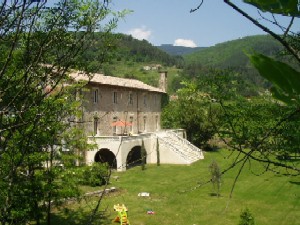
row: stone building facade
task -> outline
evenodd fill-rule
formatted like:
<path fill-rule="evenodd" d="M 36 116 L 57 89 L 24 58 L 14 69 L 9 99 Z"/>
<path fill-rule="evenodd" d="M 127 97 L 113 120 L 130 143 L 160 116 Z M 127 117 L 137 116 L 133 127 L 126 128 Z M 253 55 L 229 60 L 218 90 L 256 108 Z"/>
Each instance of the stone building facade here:
<path fill-rule="evenodd" d="M 81 121 L 83 122 L 85 131 L 88 136 L 90 142 L 97 146 L 95 150 L 86 152 L 86 163 L 90 164 L 94 162 L 107 162 L 119 171 L 123 171 L 137 162 L 141 162 L 141 147 L 144 146 L 146 153 L 146 163 L 155 163 L 159 160 L 162 163 L 189 164 L 203 157 L 202 151 L 194 146 L 185 139 L 185 130 L 169 131 L 165 131 L 161 130 L 161 123 L 162 101 L 163 95 L 166 95 L 167 73 L 162 71 L 160 74 L 159 88 L 150 86 L 138 80 L 106 76 L 99 74 L 94 74 L 91 79 L 83 73 L 75 72 L 69 75 L 76 81 L 87 81 L 86 86 L 81 94 L 82 98 L 82 109 L 83 111 Z"/>
<path fill-rule="evenodd" d="M 88 125 L 85 128 L 88 135 L 91 136 L 105 136 L 128 135 L 159 131 L 161 128 L 160 124 L 161 116 L 161 104 L 162 96 L 167 93 L 162 89 L 147 85 L 142 82 L 137 80 L 106 76 L 99 74 L 94 74 L 93 78 L 88 82 L 82 94 L 84 100 L 83 103 L 83 116 L 82 120 Z M 76 80 L 89 80 L 86 75 L 78 73 L 72 73 L 71 76 Z M 164 73 L 160 75 L 165 78 L 166 76 Z"/>

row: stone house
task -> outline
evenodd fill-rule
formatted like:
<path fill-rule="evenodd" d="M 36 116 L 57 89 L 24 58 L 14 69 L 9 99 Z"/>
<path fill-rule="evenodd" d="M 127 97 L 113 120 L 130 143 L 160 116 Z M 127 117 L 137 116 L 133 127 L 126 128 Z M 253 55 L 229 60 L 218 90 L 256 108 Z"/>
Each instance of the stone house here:
<path fill-rule="evenodd" d="M 185 138 L 185 131 L 181 130 L 165 131 L 161 129 L 161 107 L 163 95 L 166 95 L 167 73 L 161 71 L 160 76 L 159 88 L 150 86 L 140 81 L 132 79 L 128 79 L 94 74 L 90 80 L 86 74 L 78 72 L 74 72 L 69 75 L 76 81 L 88 81 L 82 94 L 83 98 L 82 105 L 82 121 L 90 142 L 97 145 L 96 150 L 86 152 L 85 159 L 88 164 L 95 162 L 107 162 L 113 167 L 120 171 L 122 171 L 131 166 L 141 163 L 141 149 L 144 145 L 146 152 L 146 157 L 145 161 L 148 163 L 155 163 L 159 160 L 162 163 L 189 164 L 203 157 L 202 151 L 191 144 Z"/>

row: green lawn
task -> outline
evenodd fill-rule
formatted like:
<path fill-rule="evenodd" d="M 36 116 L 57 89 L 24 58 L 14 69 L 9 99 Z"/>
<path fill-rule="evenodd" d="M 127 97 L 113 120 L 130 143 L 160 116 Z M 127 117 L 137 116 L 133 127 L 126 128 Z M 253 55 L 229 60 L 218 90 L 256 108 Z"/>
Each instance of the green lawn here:
<path fill-rule="evenodd" d="M 259 176 L 255 175 L 261 173 L 262 169 L 260 165 L 256 163 L 251 163 L 251 170 L 248 164 L 244 169 L 237 183 L 233 193 L 233 197 L 230 200 L 229 196 L 238 168 L 228 172 L 223 177 L 223 182 L 221 188 L 221 196 L 219 197 L 212 195 L 213 191 L 212 184 L 207 184 L 195 189 L 201 183 L 203 183 L 210 179 L 208 166 L 215 159 L 223 170 L 234 158 L 225 159 L 228 154 L 225 150 L 212 153 L 205 153 L 205 160 L 199 161 L 190 166 L 174 165 L 147 165 L 146 170 L 142 171 L 140 166 L 121 173 L 114 173 L 113 176 L 119 176 L 118 180 L 111 179 L 111 186 L 117 187 L 118 191 L 107 195 L 102 201 L 101 206 L 101 210 L 108 209 L 106 214 L 108 218 L 103 224 L 115 224 L 111 222 L 117 214 L 113 210 L 113 204 L 125 204 L 129 210 L 129 219 L 132 225 L 157 225 L 161 224 L 172 225 L 201 225 L 205 224 L 216 225 L 238 225 L 240 212 L 247 207 L 255 218 L 256 224 L 289 225 L 300 224 L 300 177 L 290 177 L 278 175 L 269 172 Z M 70 207 L 70 211 L 64 211 L 65 213 L 56 214 L 52 221 L 59 224 L 86 224 L 86 217 L 91 214 L 88 212 L 96 202 L 97 198 L 90 198 L 86 200 L 83 200 L 81 205 L 73 204 Z M 138 197 L 138 192 L 149 192 L 151 197 Z M 155 215 L 146 215 L 149 209 L 155 211 Z M 80 214 L 77 207 L 80 207 Z"/>

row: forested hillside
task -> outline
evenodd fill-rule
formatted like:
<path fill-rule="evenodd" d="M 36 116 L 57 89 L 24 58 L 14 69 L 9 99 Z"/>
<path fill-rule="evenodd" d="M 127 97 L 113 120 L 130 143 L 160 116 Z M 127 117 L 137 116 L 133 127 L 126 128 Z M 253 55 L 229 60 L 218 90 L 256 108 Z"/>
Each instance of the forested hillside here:
<path fill-rule="evenodd" d="M 118 62 L 129 63 L 134 63 L 159 64 L 163 66 L 168 66 L 179 65 L 183 63 L 183 59 L 180 57 L 171 56 L 165 52 L 151 45 L 148 41 L 144 40 L 141 41 L 133 38 L 131 35 L 119 34 L 112 34 L 110 38 L 105 40 L 110 43 L 111 49 L 111 54 L 109 60 L 109 64 L 117 64 Z M 103 41 L 97 41 L 97 39 L 101 40 L 102 33 L 95 33 L 96 39 L 93 45 L 85 53 L 83 60 L 85 62 L 89 62 L 87 69 L 94 72 L 104 72 L 103 64 L 99 64 L 99 58 L 104 54 L 101 50 L 101 46 L 104 44 Z M 106 65 L 106 69 L 108 68 Z"/>
<path fill-rule="evenodd" d="M 195 47 L 195 48 L 180 46 L 174 46 L 170 44 L 165 44 L 156 47 L 162 50 L 171 55 L 177 56 L 175 55 L 180 55 L 180 56 L 188 54 L 205 49 L 207 47 Z"/>
<path fill-rule="evenodd" d="M 97 32 L 96 36 L 96 40 L 92 46 L 85 53 L 83 57 L 77 60 L 81 63 L 86 64 L 86 70 L 92 72 L 102 73 L 108 76 L 114 76 L 140 80 L 152 86 L 158 86 L 159 74 L 160 70 L 168 70 L 168 77 L 169 81 L 172 81 L 173 77 L 178 75 L 179 68 L 183 67 L 184 62 L 182 56 L 172 56 L 161 50 L 155 47 L 145 40 L 141 41 L 133 38 L 132 36 L 123 34 L 113 34 L 106 40 L 110 45 L 111 50 L 109 60 L 105 63 L 100 63 L 102 55 L 106 54 L 105 52 L 101 52 L 103 48 L 100 47 L 105 44 L 101 38 L 102 34 Z M 170 85 L 168 90 L 174 91 Z"/>
<path fill-rule="evenodd" d="M 279 42 L 270 36 L 266 35 L 258 35 L 256 36 L 250 36 L 239 39 L 226 42 L 222 43 L 216 45 L 184 56 L 187 63 L 198 63 L 206 66 L 210 66 L 220 68 L 245 68 L 249 67 L 249 60 L 246 54 L 249 53 L 258 52 L 268 56 L 279 57 L 280 53 L 283 49 Z"/>
<path fill-rule="evenodd" d="M 189 80 L 192 79 L 201 79 L 201 76 L 216 72 L 211 70 L 226 70 L 236 74 L 237 80 L 242 83 L 244 83 L 244 88 L 240 90 L 244 96 L 251 96 L 256 95 L 270 86 L 270 83 L 261 77 L 251 64 L 247 55 L 255 52 L 263 54 L 282 61 L 288 61 L 289 57 L 284 55 L 282 46 L 270 36 L 266 35 L 259 35 L 255 36 L 251 36 L 218 44 L 214 46 L 189 54 L 183 56 L 185 61 L 185 66 L 181 78 L 184 77 Z M 180 86 L 180 79 L 173 81 L 173 86 Z"/>
<path fill-rule="evenodd" d="M 108 62 L 100 65 L 99 58 L 103 53 L 99 52 L 104 42 L 96 42 L 85 54 L 84 58 L 82 59 L 83 63 L 90 62 L 87 66 L 87 70 L 102 73 L 106 75 L 137 79 L 141 80 L 149 85 L 158 86 L 158 74 L 159 70 L 168 70 L 168 89 L 170 94 L 174 93 L 180 87 L 183 80 L 201 79 L 201 76 L 216 72 L 212 70 L 227 70 L 235 73 L 239 82 L 244 83 L 245 88 L 241 89 L 242 94 L 246 96 L 256 95 L 261 91 L 269 87 L 270 84 L 263 79 L 256 71 L 249 62 L 249 60 L 246 54 L 249 53 L 258 52 L 278 59 L 285 60 L 282 53 L 283 50 L 280 44 L 271 37 L 266 35 L 261 35 L 245 37 L 241 39 L 221 43 L 211 47 L 193 49 L 194 52 L 187 54 L 189 48 L 174 46 L 167 46 L 169 49 L 184 52 L 184 55 L 171 55 L 160 49 L 152 45 L 146 40 L 141 41 L 136 39 L 129 35 L 119 34 L 114 34 L 108 40 L 111 44 L 113 51 Z M 96 34 L 100 39 L 101 34 Z"/>
<path fill-rule="evenodd" d="M 147 41 L 145 40 L 140 41 L 140 40 L 135 39 L 130 35 L 118 34 L 118 39 L 119 41 L 117 45 L 117 60 L 122 60 L 138 62 L 153 62 L 159 63 L 165 66 L 172 66 L 179 63 L 182 63 L 182 58 L 180 57 L 176 57 L 172 56 L 164 51 L 159 49 L 155 47 Z"/>

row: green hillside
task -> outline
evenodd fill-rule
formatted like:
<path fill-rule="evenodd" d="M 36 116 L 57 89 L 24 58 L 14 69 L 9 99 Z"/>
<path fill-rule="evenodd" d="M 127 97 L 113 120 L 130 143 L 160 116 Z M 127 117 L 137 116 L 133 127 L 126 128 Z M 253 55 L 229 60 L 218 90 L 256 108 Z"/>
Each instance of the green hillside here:
<path fill-rule="evenodd" d="M 183 56 L 185 62 L 185 66 L 182 74 L 187 80 L 196 79 L 201 79 L 201 76 L 208 74 L 212 70 L 227 70 L 227 73 L 233 73 L 237 74 L 239 82 L 244 84 L 244 88 L 241 89 L 241 94 L 245 96 L 250 96 L 257 95 L 261 92 L 270 87 L 271 84 L 260 76 L 256 70 L 251 64 L 247 55 L 256 52 L 269 56 L 278 60 L 288 62 L 292 67 L 296 65 L 290 57 L 283 54 L 283 48 L 280 43 L 270 36 L 266 35 L 258 35 L 254 36 L 251 36 L 218 44 L 214 46 L 189 54 Z M 177 81 L 173 84 L 179 86 L 180 80 L 175 80 Z"/>
<path fill-rule="evenodd" d="M 193 53 L 194 52 L 202 50 L 206 48 L 207 47 L 195 47 L 195 48 L 180 46 L 174 46 L 170 44 L 165 44 L 156 47 L 162 50 L 171 55 L 175 55 L 174 56 L 178 55 L 180 56 Z"/>
<path fill-rule="evenodd" d="M 281 53 L 283 49 L 279 43 L 270 36 L 264 35 L 251 36 L 218 44 L 212 47 L 193 49 L 194 52 L 187 54 L 191 49 L 183 47 L 164 45 L 169 50 L 163 50 L 152 45 L 146 40 L 141 41 L 136 39 L 129 35 L 119 34 L 113 34 L 110 40 L 106 40 L 111 43 L 110 60 L 106 63 L 100 65 L 99 58 L 106 53 L 100 51 L 102 43 L 96 41 L 91 48 L 89 48 L 82 60 L 83 63 L 89 62 L 86 66 L 88 71 L 97 72 L 107 75 L 141 80 L 146 83 L 153 86 L 158 86 L 159 74 L 160 70 L 168 71 L 168 93 L 172 95 L 180 86 L 181 81 L 194 79 L 206 73 L 210 68 L 219 69 L 231 69 L 240 74 L 241 79 L 245 84 L 244 95 L 256 95 L 259 91 L 269 87 L 269 83 L 262 79 L 251 65 L 246 53 L 257 52 L 283 60 Z M 185 55 L 173 55 L 175 50 L 180 52 Z"/>
<path fill-rule="evenodd" d="M 270 36 L 266 35 L 259 35 L 255 36 L 250 36 L 239 39 L 218 44 L 212 47 L 207 48 L 184 56 L 185 61 L 188 63 L 193 63 L 197 62 L 208 67 L 208 66 L 222 68 L 246 68 L 249 66 L 249 62 L 248 58 L 245 53 L 258 52 L 269 56 L 278 57 L 283 48 L 280 43 Z"/>
<path fill-rule="evenodd" d="M 83 58 L 78 59 L 79 62 L 85 64 L 86 70 L 91 72 L 102 73 L 106 75 L 140 80 L 152 86 L 158 86 L 159 77 L 159 73 L 161 70 L 168 71 L 168 78 L 170 85 L 175 76 L 178 76 L 178 73 L 183 66 L 183 58 L 179 56 L 172 56 L 152 45 L 145 40 L 141 41 L 133 38 L 132 36 L 123 34 L 113 34 L 108 41 L 110 44 L 110 50 L 104 53 L 102 49 L 103 42 L 97 41 L 101 39 L 101 33 L 97 33 L 95 36 L 95 40 L 90 48 L 85 53 Z M 109 53 L 109 60 L 105 63 L 99 63 L 101 62 L 100 58 Z M 175 91 L 169 84 L 169 90 L 171 93 Z"/>

